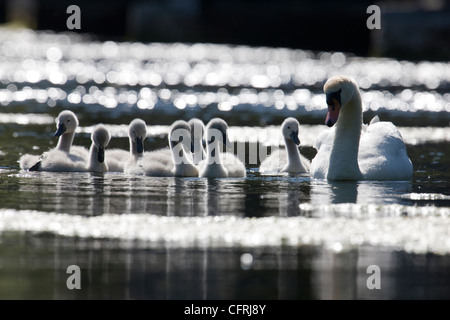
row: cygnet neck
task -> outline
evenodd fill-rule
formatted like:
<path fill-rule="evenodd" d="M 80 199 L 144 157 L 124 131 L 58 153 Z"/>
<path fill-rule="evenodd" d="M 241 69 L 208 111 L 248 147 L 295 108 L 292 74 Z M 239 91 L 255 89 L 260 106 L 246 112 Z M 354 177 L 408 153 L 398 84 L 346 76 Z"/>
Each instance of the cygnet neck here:
<path fill-rule="evenodd" d="M 69 153 L 70 151 L 70 149 L 73 143 L 75 132 L 65 132 L 67 133 L 63 133 L 59 138 L 58 143 L 56 148 L 61 151 L 63 151 Z"/>
<path fill-rule="evenodd" d="M 306 171 L 301 161 L 300 154 L 298 147 L 291 139 L 285 138 L 285 142 L 287 159 L 287 163 L 283 171 L 288 171 L 292 172 L 296 171 L 299 172 Z"/>

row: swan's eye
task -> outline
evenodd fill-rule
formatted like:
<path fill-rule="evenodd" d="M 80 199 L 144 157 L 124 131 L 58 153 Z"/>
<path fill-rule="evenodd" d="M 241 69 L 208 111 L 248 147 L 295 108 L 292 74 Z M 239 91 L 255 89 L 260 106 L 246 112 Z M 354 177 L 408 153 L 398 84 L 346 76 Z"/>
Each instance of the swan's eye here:
<path fill-rule="evenodd" d="M 70 119 L 68 119 L 67 121 L 69 124 L 70 120 Z"/>
<path fill-rule="evenodd" d="M 290 126 L 286 127 L 289 129 L 290 129 Z"/>

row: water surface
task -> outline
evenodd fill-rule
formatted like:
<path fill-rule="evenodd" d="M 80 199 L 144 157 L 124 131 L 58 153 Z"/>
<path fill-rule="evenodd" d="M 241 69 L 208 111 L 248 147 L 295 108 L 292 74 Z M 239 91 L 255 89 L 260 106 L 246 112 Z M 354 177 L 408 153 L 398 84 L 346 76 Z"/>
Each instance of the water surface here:
<path fill-rule="evenodd" d="M 416 62 L 356 57 L 347 53 L 319 53 L 300 50 L 205 44 L 158 44 L 101 42 L 82 36 L 1 29 L 0 37 L 0 297 L 26 299 L 328 299 L 429 299 L 450 297 L 450 224 L 449 159 L 450 66 L 448 62 Z M 230 139 L 237 150 L 245 150 L 247 178 L 159 178 L 130 176 L 119 173 L 33 173 L 20 171 L 17 161 L 25 153 L 39 154 L 56 145 L 54 117 L 63 109 L 73 110 L 81 120 L 74 144 L 88 146 L 93 126 L 100 122 L 106 124 L 112 135 L 110 147 L 128 149 L 127 124 L 138 116 L 147 121 L 149 134 L 145 142 L 146 151 L 166 146 L 169 126 L 174 120 L 198 117 L 206 122 L 214 116 L 221 116 L 230 124 Z M 376 114 L 398 126 L 414 166 L 414 177 L 408 182 L 332 182 L 313 180 L 306 175 L 264 176 L 257 171 L 261 158 L 251 152 L 267 146 L 268 153 L 282 144 L 278 126 L 286 116 L 293 116 L 300 120 L 301 151 L 309 160 L 315 156 L 314 139 L 324 129 L 325 103 L 322 87 L 327 78 L 339 72 L 354 76 L 362 88 L 366 123 Z M 378 265 L 382 273 L 382 290 L 369 290 L 366 285 L 369 265 Z M 66 285 L 68 265 L 81 267 L 82 290 L 69 290 Z"/>

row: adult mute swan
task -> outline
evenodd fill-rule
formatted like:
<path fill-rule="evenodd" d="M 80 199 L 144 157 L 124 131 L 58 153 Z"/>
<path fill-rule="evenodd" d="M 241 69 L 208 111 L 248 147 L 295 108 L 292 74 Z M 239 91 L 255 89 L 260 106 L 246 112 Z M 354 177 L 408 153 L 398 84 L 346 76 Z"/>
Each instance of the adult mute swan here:
<path fill-rule="evenodd" d="M 295 174 L 309 172 L 309 160 L 302 156 L 299 151 L 298 146 L 301 144 L 298 136 L 299 132 L 299 123 L 294 117 L 290 117 L 285 119 L 281 126 L 281 132 L 285 142 L 286 151 L 277 149 L 260 164 L 259 173 L 266 174 L 288 173 Z"/>
<path fill-rule="evenodd" d="M 206 140 L 207 144 L 206 149 L 206 159 L 200 162 L 198 167 L 199 169 L 199 177 L 246 177 L 246 170 L 245 166 L 239 158 L 228 152 L 221 152 L 222 147 L 226 150 L 228 140 L 227 135 L 228 125 L 223 119 L 217 118 L 212 118 L 206 127 Z"/>
<path fill-rule="evenodd" d="M 37 171 L 41 171 L 41 160 L 50 152 L 54 152 L 53 157 L 67 157 L 72 162 L 76 162 L 78 161 L 85 162 L 90 152 L 85 147 L 77 146 L 72 146 L 76 129 L 79 124 L 77 117 L 72 111 L 64 110 L 58 116 L 55 121 L 57 126 L 57 130 L 54 134 L 55 137 L 59 137 L 58 142 L 56 147 L 46 152 L 42 156 L 25 154 L 19 160 L 20 167 L 22 170 Z"/>
<path fill-rule="evenodd" d="M 311 164 L 311 176 L 318 179 L 339 180 L 410 180 L 413 172 L 412 164 L 407 155 L 406 147 L 400 133 L 394 124 L 390 122 L 380 122 L 377 116 L 366 127 L 362 122 L 362 105 L 360 93 L 357 84 L 352 78 L 344 76 L 336 76 L 329 79 L 324 86 L 328 111 L 325 122 L 330 127 L 334 127 L 320 135 L 317 140 L 315 146 L 318 151 Z"/>

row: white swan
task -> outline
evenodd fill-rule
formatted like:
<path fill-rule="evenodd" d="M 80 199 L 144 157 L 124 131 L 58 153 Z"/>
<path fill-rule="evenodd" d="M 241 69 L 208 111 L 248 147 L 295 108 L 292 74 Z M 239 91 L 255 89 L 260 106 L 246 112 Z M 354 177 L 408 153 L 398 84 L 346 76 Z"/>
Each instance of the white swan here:
<path fill-rule="evenodd" d="M 129 147 L 129 151 L 117 148 L 106 150 L 106 157 L 108 160 L 109 172 L 122 172 L 129 171 L 136 163 L 138 159 L 144 155 L 144 141 L 147 135 L 147 127 L 146 123 L 142 119 L 136 118 L 130 122 L 128 127 Z"/>
<path fill-rule="evenodd" d="M 263 174 L 291 173 L 293 174 L 309 172 L 309 160 L 300 154 L 298 147 L 301 144 L 298 136 L 299 132 L 299 122 L 294 118 L 290 117 L 285 119 L 281 126 L 281 132 L 285 142 L 285 151 L 279 149 L 275 151 L 262 162 L 258 171 Z"/>
<path fill-rule="evenodd" d="M 246 177 L 246 170 L 245 166 L 239 158 L 228 152 L 221 152 L 223 146 L 225 150 L 228 142 L 227 135 L 228 124 L 223 119 L 217 118 L 211 119 L 206 127 L 206 139 L 207 143 L 206 152 L 206 158 L 198 164 L 199 172 L 199 177 Z"/>
<path fill-rule="evenodd" d="M 79 124 L 77 117 L 72 111 L 64 110 L 58 116 L 55 121 L 57 126 L 57 130 L 54 135 L 55 137 L 59 137 L 59 139 L 56 147 L 46 152 L 42 156 L 26 154 L 19 159 L 20 168 L 23 170 L 36 171 L 41 171 L 41 160 L 50 152 L 54 152 L 53 157 L 68 157 L 70 161 L 75 162 L 79 161 L 83 162 L 88 158 L 89 152 L 85 147 L 77 146 L 72 146 L 76 129 Z"/>
<path fill-rule="evenodd" d="M 89 161 L 86 170 L 92 172 L 108 172 L 108 167 L 107 160 L 105 160 L 105 149 L 110 142 L 111 136 L 109 130 L 102 124 L 98 124 L 94 129 L 91 135 L 91 141 L 92 141 L 90 149 Z"/>
<path fill-rule="evenodd" d="M 362 124 L 362 106 L 360 93 L 356 83 L 353 79 L 345 76 L 336 76 L 329 79 L 324 86 L 328 108 L 326 123 L 329 127 L 335 126 L 319 136 L 316 142 L 315 147 L 318 151 L 311 164 L 311 176 L 318 179 L 339 180 L 410 180 L 413 172 L 412 164 L 407 155 L 406 147 L 399 131 L 392 122 L 380 122 L 376 116 L 367 127 Z"/>
<path fill-rule="evenodd" d="M 164 156 L 166 153 L 165 149 L 160 150 L 156 150 L 159 152 L 151 152 L 147 153 L 136 162 L 135 166 L 129 169 L 128 173 L 136 175 L 141 175 L 157 177 L 198 177 L 198 171 L 192 160 L 191 147 L 191 137 L 190 126 L 186 121 L 178 120 L 173 123 L 169 132 L 168 139 L 170 155 L 170 159 Z"/>
<path fill-rule="evenodd" d="M 194 164 L 191 149 L 193 139 L 190 126 L 187 122 L 182 120 L 178 120 L 173 123 L 168 138 L 173 160 L 174 168 L 172 169 L 174 176 L 181 177 L 198 177 L 199 173 L 197 168 Z"/>
<path fill-rule="evenodd" d="M 82 158 L 74 157 L 67 153 L 56 148 L 45 153 L 42 156 L 39 163 L 39 171 L 60 172 L 104 172 L 108 171 L 108 167 L 105 161 L 104 150 L 110 140 L 110 134 L 106 127 L 100 124 L 96 126 L 91 134 L 91 139 L 92 143 L 90 148 L 88 157 Z"/>
<path fill-rule="evenodd" d="M 191 146 L 191 150 L 193 157 L 193 161 L 196 166 L 201 161 L 206 158 L 206 153 L 203 146 L 203 139 L 205 131 L 205 127 L 203 122 L 197 118 L 193 118 L 188 121 L 190 128 L 192 140 Z"/>

